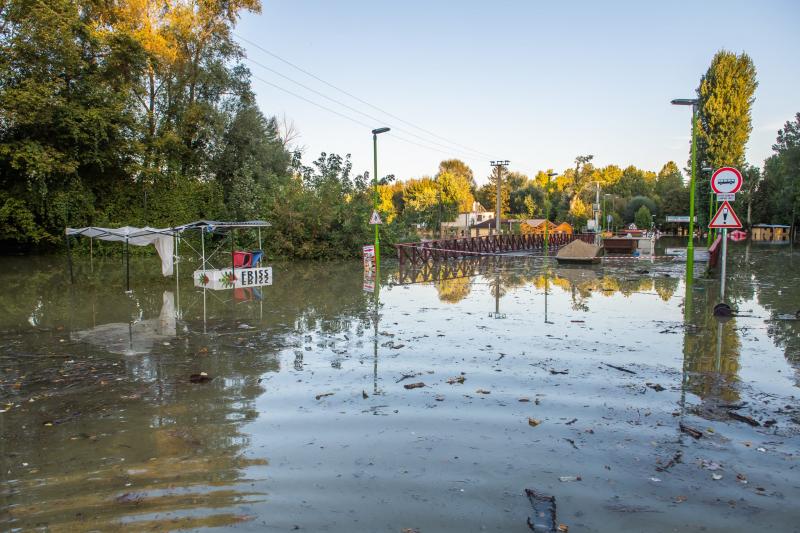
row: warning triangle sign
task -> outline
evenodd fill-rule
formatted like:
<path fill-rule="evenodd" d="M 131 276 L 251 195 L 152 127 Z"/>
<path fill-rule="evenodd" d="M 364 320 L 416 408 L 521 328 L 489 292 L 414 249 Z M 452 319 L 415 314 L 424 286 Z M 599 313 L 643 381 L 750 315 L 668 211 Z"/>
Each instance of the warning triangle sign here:
<path fill-rule="evenodd" d="M 717 212 L 712 219 L 708 227 L 710 228 L 725 229 L 732 229 L 741 228 L 742 226 L 741 222 L 728 201 L 723 201 Z"/>
<path fill-rule="evenodd" d="M 372 213 L 369 224 L 373 225 L 382 224 L 382 223 L 381 219 L 376 209 Z"/>

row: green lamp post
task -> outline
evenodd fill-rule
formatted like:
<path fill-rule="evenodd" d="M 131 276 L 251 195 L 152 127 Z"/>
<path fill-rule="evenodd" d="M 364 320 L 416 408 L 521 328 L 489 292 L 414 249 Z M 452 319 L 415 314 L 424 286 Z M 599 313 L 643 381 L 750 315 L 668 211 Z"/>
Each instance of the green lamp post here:
<path fill-rule="evenodd" d="M 694 253 L 694 245 L 693 241 L 694 237 L 695 199 L 696 153 L 697 149 L 696 134 L 696 120 L 698 99 L 674 99 L 670 102 L 674 105 L 692 106 L 692 123 L 691 166 L 690 189 L 689 222 L 689 231 L 687 247 L 687 282 L 693 275 L 693 270 L 688 270 L 689 265 L 693 267 Z"/>
<path fill-rule="evenodd" d="M 374 212 L 378 211 L 379 196 L 378 191 L 377 149 L 377 135 L 383 133 L 390 131 L 390 127 L 380 127 L 382 128 L 372 129 L 373 139 L 374 170 L 373 181 L 373 202 Z M 379 273 L 380 267 L 380 247 L 379 224 L 374 224 L 374 242 L 376 262 L 376 269 Z"/>

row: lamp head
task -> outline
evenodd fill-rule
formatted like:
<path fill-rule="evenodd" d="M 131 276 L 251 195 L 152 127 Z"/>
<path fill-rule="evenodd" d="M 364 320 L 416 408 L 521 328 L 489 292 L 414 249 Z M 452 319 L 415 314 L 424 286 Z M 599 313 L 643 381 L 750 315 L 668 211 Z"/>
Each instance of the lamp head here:
<path fill-rule="evenodd" d="M 699 100 L 697 99 L 673 99 L 670 104 L 677 105 L 682 105 L 686 106 L 695 105 L 697 104 Z"/>
<path fill-rule="evenodd" d="M 390 131 L 390 128 L 388 127 L 382 127 L 380 128 L 374 129 L 372 130 L 372 134 L 375 135 L 383 133 Z"/>

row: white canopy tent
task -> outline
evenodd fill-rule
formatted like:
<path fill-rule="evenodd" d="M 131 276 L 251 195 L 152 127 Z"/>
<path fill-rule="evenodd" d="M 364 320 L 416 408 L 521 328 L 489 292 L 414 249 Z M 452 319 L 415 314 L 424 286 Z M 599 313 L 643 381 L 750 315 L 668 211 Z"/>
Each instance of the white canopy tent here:
<path fill-rule="evenodd" d="M 259 249 L 261 245 L 261 228 L 272 226 L 269 222 L 257 220 L 249 221 L 222 221 L 200 220 L 191 223 L 169 228 L 138 227 L 128 226 L 117 228 L 89 227 L 79 228 L 65 228 L 65 235 L 71 281 L 73 276 L 69 240 L 70 236 L 81 236 L 106 241 L 125 243 L 126 270 L 126 290 L 130 290 L 128 245 L 143 246 L 154 245 L 160 257 L 162 265 L 162 273 L 165 277 L 173 275 L 178 258 L 177 247 L 180 241 L 180 236 L 183 232 L 191 230 L 200 230 L 202 247 L 202 263 L 204 269 L 207 260 L 205 253 L 205 233 L 210 233 L 216 231 L 231 231 L 231 244 L 233 244 L 233 230 L 240 229 L 258 229 Z"/>

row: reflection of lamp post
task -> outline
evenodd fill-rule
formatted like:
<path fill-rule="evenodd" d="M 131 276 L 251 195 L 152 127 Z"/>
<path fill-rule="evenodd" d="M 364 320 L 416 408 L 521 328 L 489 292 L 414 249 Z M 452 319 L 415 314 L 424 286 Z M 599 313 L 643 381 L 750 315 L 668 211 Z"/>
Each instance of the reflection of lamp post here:
<path fill-rule="evenodd" d="M 374 210 L 377 214 L 378 206 L 378 181 L 377 158 L 377 135 L 391 130 L 387 127 L 372 129 L 374 150 L 373 152 L 374 158 L 374 174 L 373 178 L 374 194 Z M 376 262 L 376 269 L 379 273 L 380 266 L 379 224 L 374 224 L 375 228 L 374 233 L 374 242 Z"/>
<path fill-rule="evenodd" d="M 548 255 L 548 250 L 549 244 L 548 231 L 550 211 L 550 205 L 549 194 L 550 188 L 551 178 L 557 176 L 557 173 L 553 172 L 549 172 L 547 175 L 547 180 L 545 193 L 546 207 L 546 213 L 544 235 L 544 251 L 546 258 Z"/>

